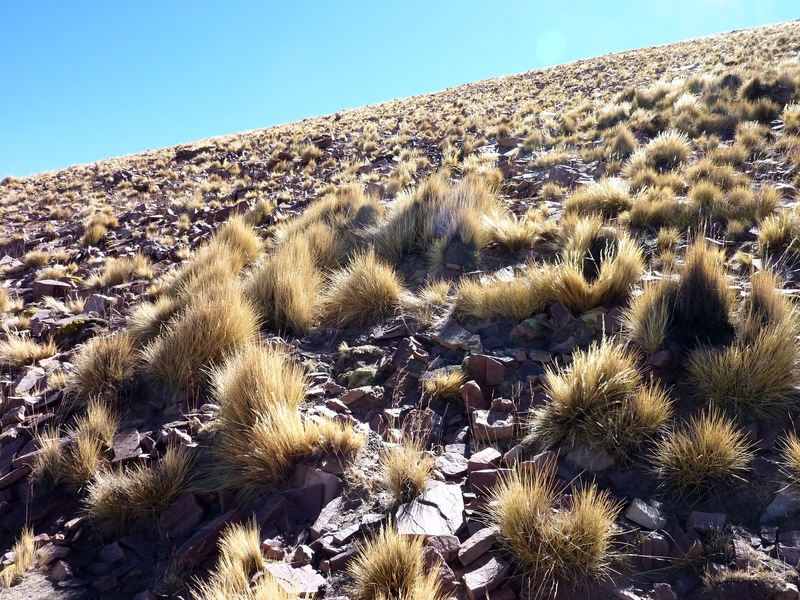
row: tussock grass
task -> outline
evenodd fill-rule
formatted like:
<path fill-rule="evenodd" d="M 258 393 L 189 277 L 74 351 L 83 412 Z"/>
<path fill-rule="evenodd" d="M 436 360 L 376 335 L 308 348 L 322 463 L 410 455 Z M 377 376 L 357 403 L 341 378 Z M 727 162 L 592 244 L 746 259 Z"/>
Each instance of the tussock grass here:
<path fill-rule="evenodd" d="M 781 471 L 787 483 L 796 488 L 800 488 L 800 439 L 795 431 L 791 431 L 780 444 L 780 451 L 782 460 L 781 465 Z"/>
<path fill-rule="evenodd" d="M 364 443 L 364 436 L 352 427 L 325 419 L 316 421 L 304 420 L 298 409 L 304 397 L 306 384 L 304 371 L 282 348 L 273 345 L 253 344 L 244 347 L 212 372 L 212 390 L 215 398 L 220 405 L 218 459 L 221 466 L 219 476 L 223 487 L 236 489 L 245 493 L 261 490 L 281 482 L 297 460 L 322 452 L 350 455 L 360 450 Z"/>
<path fill-rule="evenodd" d="M 25 254 L 22 260 L 24 267 L 27 269 L 43 266 L 49 262 L 51 257 L 49 252 L 38 250 L 31 250 Z"/>
<path fill-rule="evenodd" d="M 90 289 L 118 285 L 130 280 L 143 279 L 152 279 L 153 274 L 149 258 L 137 252 L 133 257 L 109 258 L 106 262 L 102 271 L 92 274 L 86 281 L 86 287 Z"/>
<path fill-rule="evenodd" d="M 91 397 L 111 398 L 116 396 L 119 390 L 132 379 L 135 369 L 141 357 L 134 347 L 131 337 L 124 332 L 113 336 L 92 338 L 84 344 L 74 358 L 73 381 L 77 389 L 79 397 L 85 400 Z"/>
<path fill-rule="evenodd" d="M 784 254 L 794 258 L 800 251 L 800 216 L 796 210 L 787 208 L 775 214 L 770 214 L 764 217 L 758 224 L 758 238 L 759 250 L 762 255 L 769 258 L 774 258 Z"/>
<path fill-rule="evenodd" d="M 518 563 L 537 598 L 550 597 L 559 587 L 582 588 L 609 575 L 615 554 L 613 549 L 614 521 L 621 507 L 605 492 L 600 491 L 593 485 L 573 490 L 572 503 L 555 510 L 559 498 L 554 485 L 553 469 L 540 470 L 515 470 L 492 490 L 488 515 L 491 524 L 498 528 L 501 541 Z"/>
<path fill-rule="evenodd" d="M 601 448 L 618 459 L 625 460 L 640 446 L 660 429 L 672 414 L 672 404 L 663 389 L 643 384 L 637 367 L 636 356 L 630 349 L 605 339 L 601 344 L 591 346 L 588 351 L 579 351 L 574 354 L 572 363 L 566 370 L 548 369 L 544 387 L 550 400 L 546 405 L 532 411 L 529 423 L 530 431 L 524 442 L 544 448 L 562 445 L 568 448 Z"/>
<path fill-rule="evenodd" d="M 783 130 L 786 135 L 796 135 L 800 134 L 800 104 L 793 103 L 785 106 L 783 110 L 781 119 L 783 123 Z"/>
<path fill-rule="evenodd" d="M 14 561 L 11 565 L 6 566 L 0 573 L 0 589 L 7 589 L 19 583 L 22 579 L 30 567 L 34 564 L 36 556 L 36 545 L 32 528 L 26 526 L 21 531 L 18 538 L 14 543 L 11 549 L 15 556 Z"/>
<path fill-rule="evenodd" d="M 718 407 L 740 417 L 773 420 L 780 419 L 795 409 L 800 401 L 795 387 L 800 381 L 798 369 L 798 316 L 792 301 L 782 293 L 780 283 L 776 275 L 768 270 L 752 275 L 750 293 L 740 304 L 736 326 L 736 338 L 730 345 L 720 348 L 704 346 L 693 350 L 687 358 L 687 370 L 690 377 L 705 397 Z"/>
<path fill-rule="evenodd" d="M 180 309 L 179 302 L 169 295 L 164 295 L 152 302 L 145 302 L 138 305 L 129 315 L 127 326 L 127 332 L 138 344 L 144 344 L 154 339 L 164 331 L 168 322 Z"/>
<path fill-rule="evenodd" d="M 51 357 L 56 354 L 57 348 L 52 340 L 40 344 L 29 338 L 20 335 L 16 335 L 9 333 L 7 340 L 0 342 L 0 364 L 13 368 L 20 368 L 26 366 L 33 365 L 40 360 Z"/>
<path fill-rule="evenodd" d="M 671 322 L 675 299 L 677 297 L 678 283 L 671 279 L 662 279 L 645 285 L 641 294 L 635 297 L 624 311 L 622 323 L 626 337 L 647 353 L 654 353 L 663 347 Z"/>
<path fill-rule="evenodd" d="M 219 553 L 217 564 L 206 581 L 198 581 L 191 591 L 192 598 L 199 600 L 229 600 L 235 598 L 241 600 L 296 600 L 297 596 L 286 592 L 273 576 L 264 571 L 264 560 L 260 547 L 261 542 L 259 528 L 254 522 L 244 524 L 232 524 L 222 534 L 218 543 Z"/>
<path fill-rule="evenodd" d="M 356 556 L 347 568 L 353 579 L 352 596 L 359 600 L 387 600 L 391 599 L 416 600 L 443 600 L 447 596 L 442 593 L 435 564 L 427 570 L 422 551 L 423 536 L 402 536 L 392 527 L 382 527 L 377 535 L 358 544 Z"/>
<path fill-rule="evenodd" d="M 190 302 L 184 311 L 169 322 L 165 331 L 144 349 L 144 356 L 152 376 L 172 387 L 175 391 L 184 390 L 192 391 L 204 384 L 207 378 L 206 370 L 221 361 L 238 348 L 254 340 L 258 330 L 258 320 L 255 309 L 244 299 L 238 286 L 229 286 L 213 294 L 202 294 Z"/>
<path fill-rule="evenodd" d="M 151 466 L 140 464 L 124 470 L 99 471 L 88 487 L 86 501 L 87 510 L 94 524 L 103 531 L 111 533 L 139 527 L 155 528 L 159 517 L 178 497 L 184 490 L 189 478 L 192 462 L 192 458 L 187 449 L 170 447 L 157 463 Z"/>
<path fill-rule="evenodd" d="M 490 319 L 496 317 L 511 317 L 522 320 L 529 317 L 545 308 L 547 299 L 538 288 L 538 280 L 528 276 L 522 276 L 509 281 L 492 281 L 486 284 L 473 279 L 462 279 L 458 284 L 452 313 L 458 318 L 463 319 L 467 318 Z"/>
<path fill-rule="evenodd" d="M 456 399 L 461 397 L 460 387 L 467 381 L 467 375 L 460 369 L 453 369 L 444 373 L 438 372 L 434 379 L 425 380 L 423 383 L 424 390 L 433 398 L 439 400 L 449 400 Z"/>
<path fill-rule="evenodd" d="M 642 149 L 642 154 L 634 153 L 630 159 L 632 163 L 642 161 L 645 166 L 653 169 L 658 173 L 665 173 L 674 170 L 683 164 L 689 157 L 691 150 L 691 145 L 685 133 L 673 131 L 666 131 L 659 134 Z"/>
<path fill-rule="evenodd" d="M 319 302 L 323 284 L 323 276 L 316 264 L 312 249 L 303 238 L 292 238 L 267 257 L 263 263 L 254 271 L 245 285 L 245 293 L 259 310 L 263 323 L 277 331 L 289 331 L 296 334 L 302 334 L 312 328 L 319 316 Z"/>
<path fill-rule="evenodd" d="M 9 307 L 11 303 L 8 292 L 4 287 L 0 286 L 0 313 L 5 312 Z"/>
<path fill-rule="evenodd" d="M 347 266 L 331 274 L 322 304 L 323 318 L 326 322 L 334 323 L 339 326 L 360 326 L 373 324 L 397 311 L 399 307 L 403 286 L 393 268 L 378 258 L 375 253 L 369 251 L 356 254 Z"/>
<path fill-rule="evenodd" d="M 243 216 L 238 215 L 234 215 L 227 220 L 223 225 L 219 227 L 215 233 L 213 240 L 215 244 L 220 244 L 233 250 L 234 253 L 241 256 L 244 260 L 244 264 L 250 264 L 257 260 L 263 250 L 263 242 L 252 225 L 248 224 Z"/>
<path fill-rule="evenodd" d="M 627 184 L 620 178 L 604 178 L 597 182 L 584 185 L 579 188 L 569 197 L 564 202 L 564 208 L 566 213 L 575 212 L 582 214 L 599 214 L 605 217 L 613 217 L 631 208 L 631 200 Z"/>
<path fill-rule="evenodd" d="M 426 488 L 434 467 L 434 460 L 423 448 L 420 442 L 409 439 L 405 439 L 397 445 L 385 448 L 379 458 L 380 474 L 379 484 L 391 495 L 393 502 L 397 505 L 411 501 L 421 495 Z"/>
<path fill-rule="evenodd" d="M 658 442 L 652 456 L 653 469 L 668 490 L 680 497 L 693 497 L 704 494 L 714 487 L 728 483 L 744 470 L 754 455 L 751 450 L 743 432 L 736 428 L 734 423 L 714 408 L 698 416 L 692 417 L 686 425 L 679 429 L 675 429 Z"/>
<path fill-rule="evenodd" d="M 664 187 L 651 188 L 647 187 L 634 197 L 630 211 L 630 220 L 633 225 L 658 229 L 665 227 L 677 227 L 684 226 L 688 220 L 684 205 L 678 202 L 672 188 Z"/>

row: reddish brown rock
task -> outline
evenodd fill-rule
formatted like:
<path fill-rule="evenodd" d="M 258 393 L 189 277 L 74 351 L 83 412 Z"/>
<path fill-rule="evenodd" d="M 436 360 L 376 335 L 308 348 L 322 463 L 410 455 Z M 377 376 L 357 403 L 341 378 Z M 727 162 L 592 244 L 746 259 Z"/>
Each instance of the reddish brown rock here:
<path fill-rule="evenodd" d="M 203 513 L 203 509 L 198 503 L 193 493 L 189 492 L 185 492 L 169 507 L 165 510 L 160 519 L 160 525 L 164 532 L 171 538 L 176 538 L 181 537 L 189 533 L 201 520 Z"/>
<path fill-rule="evenodd" d="M 471 380 L 467 382 L 460 387 L 460 391 L 467 411 L 474 410 L 484 410 L 488 408 L 488 404 L 477 382 Z"/>
<path fill-rule="evenodd" d="M 479 600 L 483 598 L 490 592 L 497 588 L 505 581 L 509 568 L 508 563 L 503 559 L 491 554 L 487 554 L 478 560 L 472 563 L 463 577 L 465 591 L 469 600 Z"/>
<path fill-rule="evenodd" d="M 505 379 L 505 366 L 495 358 L 491 356 L 479 354 L 474 354 L 469 357 L 469 369 L 475 381 L 482 387 L 492 387 L 501 385 Z"/>
<path fill-rule="evenodd" d="M 56 298 L 61 298 L 66 297 L 69 292 L 73 290 L 73 286 L 69 284 L 58 280 L 48 279 L 41 279 L 33 282 L 32 288 L 33 294 L 36 299 L 40 299 L 45 296 L 50 296 Z"/>
<path fill-rule="evenodd" d="M 268 562 L 266 568 L 270 574 L 277 579 L 281 586 L 288 592 L 296 594 L 302 598 L 315 598 L 322 586 L 326 585 L 326 580 L 314 569 L 309 565 L 297 568 L 283 562 Z"/>
<path fill-rule="evenodd" d="M 468 461 L 468 472 L 487 469 L 499 466 L 502 456 L 501 452 L 490 446 L 482 450 L 473 454 Z"/>
<path fill-rule="evenodd" d="M 200 563 L 212 553 L 223 530 L 230 524 L 238 520 L 239 514 L 237 510 L 232 509 L 208 523 L 200 529 L 177 549 L 175 558 L 178 562 L 187 566 L 194 566 Z"/>
<path fill-rule="evenodd" d="M 468 461 L 463 455 L 447 452 L 436 457 L 435 462 L 436 468 L 446 477 L 459 477 L 465 475 L 468 469 Z"/>
<path fill-rule="evenodd" d="M 498 530 L 493 527 L 487 527 L 480 530 L 463 542 L 458 553 L 458 558 L 462 565 L 466 566 L 485 554 L 496 543 L 498 535 Z"/>
<path fill-rule="evenodd" d="M 114 455 L 113 462 L 125 461 L 137 458 L 141 455 L 140 440 L 140 436 L 139 431 L 135 428 L 129 428 L 118 431 L 114 436 L 112 444 Z"/>
<path fill-rule="evenodd" d="M 477 410 L 472 413 L 473 417 L 473 434 L 478 441 L 493 442 L 509 439 L 513 437 L 514 429 L 514 417 L 512 413 L 496 412 L 485 410 Z"/>

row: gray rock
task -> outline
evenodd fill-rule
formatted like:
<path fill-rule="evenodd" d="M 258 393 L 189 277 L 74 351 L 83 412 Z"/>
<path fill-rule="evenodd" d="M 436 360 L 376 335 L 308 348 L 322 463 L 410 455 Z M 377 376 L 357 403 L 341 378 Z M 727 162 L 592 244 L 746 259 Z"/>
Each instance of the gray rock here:
<path fill-rule="evenodd" d="M 445 323 L 438 332 L 433 333 L 432 337 L 440 345 L 450 349 L 456 349 L 479 352 L 483 349 L 480 336 L 476 334 L 472 334 L 454 321 L 450 320 Z"/>
<path fill-rule="evenodd" d="M 473 471 L 487 469 L 499 466 L 502 456 L 501 452 L 490 446 L 482 450 L 473 454 L 468 461 L 468 471 L 472 472 Z"/>
<path fill-rule="evenodd" d="M 463 542 L 457 554 L 462 565 L 467 566 L 490 550 L 492 546 L 496 543 L 498 536 L 498 530 L 493 527 L 487 527 L 480 530 Z"/>
<path fill-rule="evenodd" d="M 714 533 L 720 533 L 723 531 L 727 518 L 724 513 L 710 513 L 697 511 L 693 511 L 687 520 L 687 530 L 693 529 L 699 533 L 705 534 Z"/>
<path fill-rule="evenodd" d="M 477 410 L 472 413 L 473 417 L 473 434 L 478 441 L 482 441 L 493 442 L 512 438 L 514 433 L 514 417 L 513 413 L 508 413 L 485 410 Z"/>
<path fill-rule="evenodd" d="M 663 528 L 666 524 L 666 519 L 662 517 L 657 509 L 649 505 L 641 499 L 635 498 L 626 511 L 625 516 L 626 518 L 647 529 L 654 530 Z"/>
<path fill-rule="evenodd" d="M 786 518 L 800 510 L 800 493 L 791 487 L 787 487 L 780 490 L 775 496 L 773 500 L 767 507 L 763 515 L 761 516 L 760 521 L 763 524 L 769 523 Z"/>
<path fill-rule="evenodd" d="M 487 594 L 500 586 L 504 582 L 509 569 L 508 563 L 503 559 L 491 554 L 487 554 L 470 565 L 470 569 L 464 573 L 463 579 L 466 593 L 469 600 L 478 600 L 485 597 Z"/>
<path fill-rule="evenodd" d="M 463 499 L 460 486 L 447 484 L 434 484 L 419 497 L 411 502 L 402 505 L 397 509 L 396 520 L 398 530 L 401 534 L 414 535 L 454 535 L 462 525 L 464 518 L 463 514 L 464 508 Z"/>

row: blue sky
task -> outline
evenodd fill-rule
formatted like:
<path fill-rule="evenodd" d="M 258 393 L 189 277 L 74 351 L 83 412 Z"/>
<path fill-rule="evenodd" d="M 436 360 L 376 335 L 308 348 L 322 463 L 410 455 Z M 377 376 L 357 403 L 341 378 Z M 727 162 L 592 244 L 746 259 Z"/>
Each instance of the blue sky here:
<path fill-rule="evenodd" d="M 623 1 L 416 1 L 352 2 L 331 0 L 295 2 L 118 1 L 6 0 L 0 7 L 0 177 L 11 174 L 19 176 L 219 135 L 269 126 L 397 98 L 441 90 L 459 84 L 613 52 L 800 18 L 794 0 L 674 0 L 669 2 Z"/>

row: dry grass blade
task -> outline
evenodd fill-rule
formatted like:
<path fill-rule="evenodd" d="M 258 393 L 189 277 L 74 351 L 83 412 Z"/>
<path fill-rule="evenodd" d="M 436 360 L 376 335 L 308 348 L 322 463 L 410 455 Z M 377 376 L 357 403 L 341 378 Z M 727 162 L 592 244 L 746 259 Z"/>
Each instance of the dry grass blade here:
<path fill-rule="evenodd" d="M 434 461 L 430 454 L 424 451 L 419 443 L 409 439 L 405 439 L 396 446 L 386 448 L 381 454 L 379 461 L 380 469 L 380 476 L 379 483 L 391 496 L 394 504 L 399 505 L 410 501 L 418 497 L 425 491 L 434 467 Z"/>

